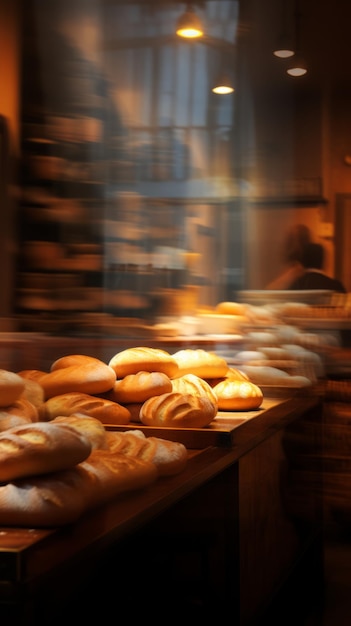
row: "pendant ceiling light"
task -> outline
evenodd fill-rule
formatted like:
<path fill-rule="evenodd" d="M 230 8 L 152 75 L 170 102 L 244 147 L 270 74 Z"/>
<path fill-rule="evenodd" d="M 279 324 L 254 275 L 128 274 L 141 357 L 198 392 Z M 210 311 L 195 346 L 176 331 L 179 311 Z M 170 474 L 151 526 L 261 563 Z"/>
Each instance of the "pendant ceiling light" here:
<path fill-rule="evenodd" d="M 229 94 L 235 91 L 233 84 L 233 82 L 230 77 L 228 73 L 222 72 L 218 77 L 218 78 L 215 82 L 214 86 L 212 88 L 212 92 L 223 95 Z"/>
<path fill-rule="evenodd" d="M 305 75 L 307 72 L 307 66 L 305 61 L 300 55 L 296 55 L 293 60 L 289 65 L 286 70 L 289 75 L 295 77 L 299 77 Z"/>
<path fill-rule="evenodd" d="M 294 56 L 295 53 L 294 48 L 292 44 L 287 35 L 282 35 L 273 53 L 276 57 L 283 58 L 288 58 Z"/>
<path fill-rule="evenodd" d="M 298 4 L 296 0 L 295 15 L 295 29 L 296 53 L 290 62 L 286 70 L 288 74 L 293 77 L 301 77 L 307 73 L 307 66 L 305 61 L 301 55 L 300 50 L 301 49 L 300 42 L 301 37 L 300 28 L 300 14 Z"/>
<path fill-rule="evenodd" d="M 289 32 L 287 14 L 287 4 L 286 0 L 283 0 L 282 5 L 282 30 L 273 53 L 276 57 L 283 58 L 287 58 L 292 57 L 295 53 L 292 34 Z"/>
<path fill-rule="evenodd" d="M 201 37 L 204 33 L 203 26 L 200 19 L 194 10 L 190 3 L 189 3 L 186 10 L 180 17 L 177 23 L 176 34 L 181 37 L 186 38 L 196 38 Z"/>

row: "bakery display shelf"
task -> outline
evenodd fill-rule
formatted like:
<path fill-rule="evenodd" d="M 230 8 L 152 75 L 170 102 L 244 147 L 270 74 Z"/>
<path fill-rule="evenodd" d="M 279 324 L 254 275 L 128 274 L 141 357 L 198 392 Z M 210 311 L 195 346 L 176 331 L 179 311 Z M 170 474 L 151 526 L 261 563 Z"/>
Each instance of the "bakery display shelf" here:
<path fill-rule="evenodd" d="M 351 318 L 322 318 L 310 316 L 305 318 L 301 317 L 285 317 L 285 322 L 297 327 L 304 329 L 319 330 L 344 330 L 351 329 Z"/>
<path fill-rule="evenodd" d="M 89 561 L 99 556 L 99 550 L 116 541 L 122 539 L 174 504 L 213 476 L 219 473 L 236 460 L 236 454 L 229 450 L 210 447 L 197 451 L 190 451 L 186 468 L 179 474 L 162 478 L 145 488 L 120 494 L 103 505 L 92 509 L 75 522 L 59 528 L 31 528 L 6 526 L 0 527 L 0 613 L 2 599 L 10 599 L 11 589 L 9 583 L 22 582 L 28 584 L 37 578 L 39 583 L 41 577 L 54 568 L 60 568 L 63 564 L 78 559 L 77 566 L 81 567 L 81 553 L 85 550 L 89 551 Z"/>
<path fill-rule="evenodd" d="M 243 436 L 256 444 L 258 440 L 266 436 L 272 425 L 277 423 L 277 418 L 282 425 L 291 416 L 287 409 L 291 403 L 291 397 L 266 397 L 261 406 L 257 410 L 232 412 L 228 411 L 219 411 L 214 419 L 207 427 L 199 428 L 181 428 L 161 426 L 147 426 L 141 423 L 133 422 L 123 425 L 105 424 L 106 429 L 114 431 L 140 430 L 147 436 L 153 436 L 183 443 L 189 449 L 203 449 L 209 446 L 216 446 L 222 448 L 235 446 L 242 442 Z M 317 394 L 309 393 L 293 398 L 295 407 L 305 408 L 310 403 L 315 403 Z"/>

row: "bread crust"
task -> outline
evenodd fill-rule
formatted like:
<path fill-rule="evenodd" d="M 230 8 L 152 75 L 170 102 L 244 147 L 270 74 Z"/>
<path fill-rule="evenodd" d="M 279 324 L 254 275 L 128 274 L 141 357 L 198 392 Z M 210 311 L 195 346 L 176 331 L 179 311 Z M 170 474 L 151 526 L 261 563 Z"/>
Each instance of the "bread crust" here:
<path fill-rule="evenodd" d="M 51 424 L 43 422 L 32 424 L 20 425 L 0 433 L 0 482 L 10 481 L 21 477 L 47 473 L 69 468 L 79 463 L 88 457 L 91 451 L 91 445 L 88 439 L 67 425 Z"/>
<path fill-rule="evenodd" d="M 107 432 L 101 421 L 94 417 L 78 413 L 67 416 L 56 416 L 50 423 L 66 424 L 75 429 L 86 437 L 90 441 L 92 449 L 108 449 L 107 438 Z"/>
<path fill-rule="evenodd" d="M 72 391 L 72 392 L 60 394 L 49 398 L 44 404 L 42 410 L 46 420 L 51 420 L 60 415 L 67 416 L 79 413 L 97 418 L 104 424 L 128 424 L 130 420 L 130 413 L 126 407 L 116 402 L 88 394 Z"/>
<path fill-rule="evenodd" d="M 138 373 L 126 375 L 124 378 L 116 380 L 112 390 L 106 393 L 105 397 L 109 399 L 122 404 L 137 403 L 142 403 L 151 397 L 172 391 L 172 383 L 169 377 L 164 372 L 157 372 L 139 371 Z"/>
<path fill-rule="evenodd" d="M 116 375 L 113 369 L 106 364 L 98 360 L 94 359 L 83 363 L 70 365 L 66 367 L 60 366 L 53 369 L 39 378 L 39 382 L 43 387 L 46 400 L 57 395 L 72 392 L 78 392 L 90 394 L 95 394 L 105 392 L 112 388 L 116 379 Z"/>
<path fill-rule="evenodd" d="M 241 380 L 227 379 L 220 382 L 213 388 L 218 400 L 218 409 L 220 410 L 243 411 L 256 409 L 260 407 L 263 401 L 263 391 L 256 385 L 249 381 Z"/>
<path fill-rule="evenodd" d="M 177 377 L 191 373 L 196 375 L 201 378 L 206 379 L 217 378 L 223 376 L 225 376 L 228 370 L 228 365 L 225 359 L 213 352 L 207 351 L 203 349 L 183 349 L 174 353 L 173 356 L 178 365 L 178 370 Z"/>
<path fill-rule="evenodd" d="M 151 426 L 162 426 L 192 428 L 201 428 L 209 425 L 214 418 L 217 412 L 217 408 L 208 397 L 204 395 L 200 396 L 189 394 L 184 394 L 177 392 L 172 392 L 151 398 L 142 405 L 140 412 L 140 420 L 143 424 Z"/>
<path fill-rule="evenodd" d="M 188 455 L 186 447 L 181 442 L 175 442 L 156 437 L 146 437 L 142 431 L 135 429 L 135 430 L 120 432 L 108 432 L 107 435 L 109 447 L 112 451 L 121 453 L 148 461 L 156 465 L 159 476 L 174 475 L 181 472 L 185 467 L 187 463 Z"/>
<path fill-rule="evenodd" d="M 177 374 L 178 366 L 172 355 L 165 350 L 140 346 L 141 347 L 128 348 L 114 355 L 109 362 L 109 366 L 113 368 L 118 379 L 123 378 L 130 374 L 135 374 L 141 371 L 156 372 L 162 372 L 171 378 Z"/>
<path fill-rule="evenodd" d="M 88 458 L 72 468 L 40 476 L 33 476 L 0 486 L 0 525 L 5 526 L 44 527 L 55 527 L 73 523 L 89 510 L 101 505 L 122 493 L 133 490 L 141 489 L 152 483 L 158 476 L 156 466 L 152 463 L 136 458 L 128 457 L 122 454 L 116 454 L 106 450 L 97 449 L 92 451 Z"/>
<path fill-rule="evenodd" d="M 217 397 L 209 383 L 195 374 L 189 373 L 177 378 L 172 379 L 172 392 L 178 392 L 183 394 L 204 395 L 208 397 L 217 409 L 218 405 Z"/>

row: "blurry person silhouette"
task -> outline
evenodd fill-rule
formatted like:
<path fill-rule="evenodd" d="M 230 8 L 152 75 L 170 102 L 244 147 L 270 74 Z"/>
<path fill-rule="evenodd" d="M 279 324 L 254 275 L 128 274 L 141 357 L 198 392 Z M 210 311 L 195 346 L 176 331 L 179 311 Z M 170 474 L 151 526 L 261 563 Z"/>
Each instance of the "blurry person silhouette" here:
<path fill-rule="evenodd" d="M 331 277 L 324 272 L 324 263 L 325 259 L 324 248 L 322 244 L 310 242 L 306 247 L 302 258 L 302 262 L 305 269 L 303 274 L 291 284 L 290 289 L 295 290 L 329 290 L 341 293 L 346 293 L 346 289 L 340 280 Z"/>
<path fill-rule="evenodd" d="M 296 224 L 288 231 L 283 243 L 282 255 L 284 267 L 282 273 L 266 285 L 266 289 L 273 290 L 285 290 L 290 288 L 291 284 L 304 274 L 305 269 L 303 265 L 302 259 L 305 247 L 311 242 L 311 233 L 309 228 L 303 224 Z"/>

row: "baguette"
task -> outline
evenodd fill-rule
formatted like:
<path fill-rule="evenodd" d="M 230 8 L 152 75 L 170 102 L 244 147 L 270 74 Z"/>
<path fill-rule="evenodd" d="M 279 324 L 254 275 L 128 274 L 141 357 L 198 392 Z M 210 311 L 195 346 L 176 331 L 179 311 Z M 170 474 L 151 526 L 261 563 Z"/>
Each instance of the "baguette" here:
<path fill-rule="evenodd" d="M 45 527 L 57 527 L 75 522 L 85 513 L 91 509 L 101 505 L 122 493 L 146 487 L 157 478 L 157 470 L 154 464 L 140 459 L 99 449 L 93 450 L 88 459 L 69 469 L 55 472 L 41 476 L 34 476 L 22 479 L 0 486 L 0 526 Z"/>
<path fill-rule="evenodd" d="M 69 468 L 86 459 L 91 451 L 91 444 L 87 438 L 68 425 L 38 422 L 33 424 L 18 425 L 0 434 L 0 482 L 10 481 L 21 477 L 47 473 Z"/>
<path fill-rule="evenodd" d="M 108 444 L 111 451 L 142 459 L 151 462 L 156 465 L 157 471 L 160 476 L 174 475 L 181 472 L 186 466 L 188 457 L 186 448 L 182 443 L 167 440 L 156 437 L 146 437 L 142 431 L 136 429 L 131 431 L 119 432 L 108 432 L 107 435 Z"/>
<path fill-rule="evenodd" d="M 130 420 L 130 413 L 127 408 L 117 402 L 87 394 L 72 391 L 72 392 L 51 397 L 44 404 L 42 408 L 42 412 L 43 419 L 49 421 L 58 416 L 67 416 L 79 413 L 97 418 L 104 424 L 128 424 Z"/>

